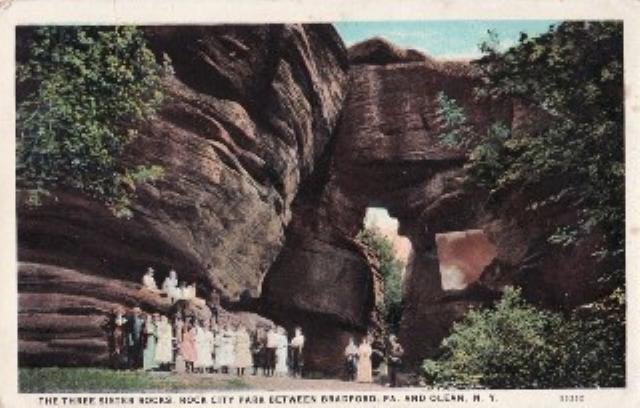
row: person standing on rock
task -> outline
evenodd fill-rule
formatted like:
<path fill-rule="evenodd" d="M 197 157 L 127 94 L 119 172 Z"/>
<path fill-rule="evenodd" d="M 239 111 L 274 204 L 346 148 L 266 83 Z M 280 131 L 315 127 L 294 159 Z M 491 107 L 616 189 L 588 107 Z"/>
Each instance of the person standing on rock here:
<path fill-rule="evenodd" d="M 397 372 L 402 364 L 402 358 L 404 354 L 404 351 L 402 347 L 397 341 L 396 335 L 391 335 L 389 338 L 388 361 L 390 387 L 398 387 Z"/>
<path fill-rule="evenodd" d="M 373 382 L 372 375 L 372 365 L 371 361 L 372 349 L 367 335 L 362 340 L 361 344 L 359 345 L 357 354 L 358 356 L 357 371 L 356 382 L 369 383 Z"/>
<path fill-rule="evenodd" d="M 275 373 L 276 357 L 276 350 L 278 346 L 278 335 L 274 329 L 270 326 L 267 327 L 266 346 L 266 356 L 265 369 L 266 367 L 265 376 L 271 376 Z"/>
<path fill-rule="evenodd" d="M 146 319 L 144 332 L 145 336 L 145 344 L 143 354 L 143 370 L 148 371 L 155 370 L 158 366 L 156 362 L 156 351 L 158 332 L 159 315 L 157 313 L 152 316 L 149 314 Z"/>
<path fill-rule="evenodd" d="M 180 298 L 178 287 L 178 280 L 176 271 L 172 269 L 169 273 L 169 276 L 166 277 L 162 285 L 162 289 L 169 299 L 171 303 L 173 303 Z"/>
<path fill-rule="evenodd" d="M 138 307 L 134 307 L 131 314 L 127 320 L 127 344 L 128 364 L 128 368 L 135 369 L 142 367 L 142 340 L 144 325 L 144 321 L 141 315 L 141 309 Z"/>
<path fill-rule="evenodd" d="M 278 376 L 288 376 L 288 345 L 289 347 L 288 337 L 285 329 L 279 326 L 276 331 L 277 333 L 276 365 L 275 370 L 275 374 Z"/>
<path fill-rule="evenodd" d="M 155 293 L 159 292 L 154 276 L 154 269 L 151 267 L 149 267 L 144 275 L 142 279 L 142 283 L 143 287 L 150 291 Z"/>
<path fill-rule="evenodd" d="M 157 365 L 162 368 L 167 368 L 173 361 L 172 328 L 167 317 L 163 315 L 160 319 L 157 329 L 158 335 L 158 343 L 157 341 L 155 360 Z"/>
<path fill-rule="evenodd" d="M 292 363 L 292 369 L 294 377 L 302 377 L 302 371 L 303 363 L 302 356 L 305 338 L 300 327 L 295 327 L 295 335 L 291 341 Z"/>
<path fill-rule="evenodd" d="M 345 358 L 347 377 L 348 381 L 354 381 L 356 378 L 357 367 L 358 357 L 358 348 L 356 345 L 353 337 L 349 337 L 349 342 L 345 349 Z"/>

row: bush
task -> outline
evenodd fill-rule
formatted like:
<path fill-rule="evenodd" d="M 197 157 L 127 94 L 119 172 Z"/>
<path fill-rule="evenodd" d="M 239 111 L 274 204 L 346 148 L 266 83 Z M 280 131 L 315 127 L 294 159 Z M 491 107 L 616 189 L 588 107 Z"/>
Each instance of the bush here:
<path fill-rule="evenodd" d="M 161 77 L 168 65 L 158 64 L 141 31 L 134 27 L 86 27 L 49 26 L 23 29 L 18 36 L 17 91 L 17 188 L 40 193 L 62 188 L 70 188 L 102 201 L 117 212 L 128 215 L 129 192 L 136 183 L 156 179 L 162 175 L 162 169 L 157 166 L 125 167 L 119 160 L 124 148 L 136 135 L 135 124 L 153 114 L 163 101 Z M 38 193 L 32 202 L 38 205 Z"/>
<path fill-rule="evenodd" d="M 551 388 L 624 386 L 624 294 L 620 289 L 601 301 L 582 307 L 571 314 L 568 319 L 557 313 L 540 310 L 526 303 L 522 298 L 518 289 L 507 288 L 501 300 L 491 309 L 471 310 L 460 323 L 455 324 L 451 335 L 442 341 L 439 358 L 424 361 L 422 368 L 426 380 L 439 387 L 470 388 Z"/>

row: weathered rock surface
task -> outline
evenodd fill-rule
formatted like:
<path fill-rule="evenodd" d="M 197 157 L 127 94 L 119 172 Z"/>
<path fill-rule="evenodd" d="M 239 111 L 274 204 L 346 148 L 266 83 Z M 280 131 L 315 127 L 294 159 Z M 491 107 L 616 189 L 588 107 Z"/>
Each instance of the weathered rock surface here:
<path fill-rule="evenodd" d="M 128 281 L 96 276 L 56 266 L 25 262 L 20 264 L 18 294 L 18 316 L 19 360 L 21 365 L 69 365 L 73 366 L 102 365 L 108 362 L 110 337 L 108 332 L 109 320 L 118 308 L 126 312 L 137 306 L 145 312 L 158 312 L 169 316 L 173 305 L 167 298 L 142 288 L 142 285 Z M 195 316 L 204 319 L 209 318 L 211 313 L 207 307 L 195 305 L 191 306 Z"/>
<path fill-rule="evenodd" d="M 156 118 L 141 128 L 139 137 L 126 154 L 128 163 L 160 164 L 167 175 L 160 181 L 137 188 L 132 219 L 115 218 L 105 206 L 69 191 L 59 191 L 39 209 L 18 204 L 20 318 L 19 322 L 21 364 L 104 364 L 107 352 L 103 321 L 113 307 L 140 305 L 147 311 L 166 310 L 164 300 L 143 293 L 137 284 L 146 266 L 155 266 L 159 282 L 175 266 L 182 280 L 195 281 L 202 297 L 216 289 L 232 310 L 251 309 L 285 326 L 290 332 L 300 324 L 307 338 L 304 354 L 307 370 L 336 375 L 342 370 L 343 349 L 351 336 L 358 338 L 370 331 L 379 337 L 382 285 L 374 257 L 355 240 L 368 206 L 384 207 L 399 220 L 400 232 L 411 240 L 413 248 L 404 283 L 404 311 L 399 334 L 410 365 L 432 354 L 451 327 L 473 305 L 484 305 L 498 297 L 505 284 L 519 284 L 529 299 L 547 305 L 576 305 L 594 296 L 592 279 L 602 266 L 589 256 L 598 243 L 598 236 L 590 237 L 571 251 L 550 250 L 544 238 L 551 221 L 576 216 L 561 203 L 534 214 L 522 211 L 533 192 L 514 192 L 491 203 L 484 192 L 463 190 L 461 183 L 467 152 L 440 144 L 437 96 L 442 91 L 465 108 L 469 122 L 480 131 L 499 120 L 511 125 L 515 133 L 532 121 L 521 106 L 508 101 L 478 103 L 474 98 L 475 74 L 469 63 L 437 61 L 415 51 L 403 50 L 379 38 L 345 49 L 331 26 L 275 26 L 151 27 L 145 30 L 156 54 L 170 56 L 176 73 L 165 80 L 170 100 Z M 462 290 L 442 290 L 435 234 L 479 229 L 495 247 L 495 257 L 474 282 Z M 237 317 L 251 326 L 261 319 L 249 314 Z"/>
<path fill-rule="evenodd" d="M 425 61 L 429 58 L 422 53 L 413 49 L 405 49 L 401 48 L 381 37 L 376 37 L 355 44 L 348 49 L 349 61 L 353 64 L 384 64 L 421 61 Z"/>
<path fill-rule="evenodd" d="M 168 101 L 159 114 L 139 129 L 139 136 L 125 153 L 128 164 L 155 164 L 164 167 L 165 177 L 160 181 L 138 187 L 131 207 L 133 218 L 115 218 L 108 208 L 71 191 L 58 191 L 38 209 L 26 206 L 20 194 L 18 205 L 19 277 L 21 292 L 37 293 L 24 296 L 20 305 L 28 310 L 32 301 L 43 319 L 20 318 L 21 355 L 27 360 L 41 352 L 51 357 L 73 355 L 78 364 L 93 364 L 104 360 L 104 344 L 94 337 L 91 347 L 76 349 L 62 345 L 27 344 L 23 324 L 29 324 L 31 332 L 46 331 L 46 313 L 54 313 L 75 320 L 74 308 L 91 307 L 102 309 L 144 300 L 127 296 L 127 282 L 139 282 L 147 266 L 155 266 L 158 283 L 175 267 L 181 280 L 196 282 L 199 295 L 205 297 L 215 288 L 226 302 L 235 300 L 244 292 L 258 297 L 263 277 L 278 254 L 284 240 L 284 229 L 291 217 L 291 204 L 302 182 L 312 173 L 332 134 L 346 91 L 348 62 L 344 45 L 330 25 L 268 25 L 260 26 L 216 26 L 146 27 L 145 32 L 157 57 L 169 55 L 176 74 L 166 79 Z M 54 279 L 32 290 L 41 276 L 31 272 L 33 262 L 81 281 L 86 276 L 114 279 L 112 286 L 91 291 L 89 283 L 67 295 L 65 284 Z M 40 300 L 48 295 L 67 305 L 59 312 Z M 67 335 L 72 339 L 81 339 L 80 324 L 75 323 Z M 108 290 L 113 298 L 102 299 L 102 290 Z M 156 303 L 146 305 L 151 309 L 161 308 Z M 91 321 L 95 335 L 97 322 Z"/>
<path fill-rule="evenodd" d="M 367 206 L 385 206 L 391 215 L 399 219 L 401 232 L 412 240 L 416 254 L 413 267 L 419 268 L 425 253 L 432 253 L 435 265 L 430 274 L 420 269 L 419 275 L 424 278 L 414 290 L 435 295 L 442 293 L 434 244 L 435 230 L 426 229 L 421 220 L 422 214 L 443 195 L 447 187 L 444 183 L 450 173 L 457 171 L 465 160 L 465 152 L 449 148 L 439 143 L 437 136 L 440 128 L 437 118 L 437 94 L 442 91 L 461 102 L 470 112 L 469 119 L 481 129 L 497 118 L 510 114 L 510 107 L 473 104 L 472 87 L 475 82 L 471 69 L 463 64 L 439 63 L 427 58 L 421 62 L 381 63 L 376 52 L 369 60 L 360 54 L 360 60 L 370 62 L 351 66 L 349 92 L 331 148 L 312 178 L 300 192 L 293 204 L 293 218 L 287 230 L 287 242 L 264 281 L 263 298 L 270 310 L 280 310 L 279 315 L 288 316 L 317 335 L 318 349 L 324 349 L 322 358 L 308 358 L 308 368 L 327 372 L 327 367 L 342 367 L 342 353 L 350 335 L 359 336 L 376 328 L 374 317 L 376 298 L 373 286 L 372 262 L 352 242 L 362 226 Z M 444 319 L 443 334 L 449 327 L 452 319 Z"/>

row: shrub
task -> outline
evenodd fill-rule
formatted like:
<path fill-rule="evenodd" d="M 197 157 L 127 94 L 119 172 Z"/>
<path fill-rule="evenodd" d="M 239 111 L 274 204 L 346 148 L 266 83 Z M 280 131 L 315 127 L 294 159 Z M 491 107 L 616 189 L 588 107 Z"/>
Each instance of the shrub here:
<path fill-rule="evenodd" d="M 503 298 L 491 309 L 469 311 L 462 321 L 454 325 L 451 335 L 442 341 L 439 358 L 425 360 L 422 367 L 426 380 L 438 387 L 471 388 L 551 388 L 624 386 L 624 292 L 618 290 L 602 300 L 580 308 L 573 312 L 566 318 L 558 313 L 541 310 L 529 305 L 522 299 L 519 289 L 506 288 Z"/>
<path fill-rule="evenodd" d="M 124 147 L 136 137 L 135 124 L 153 114 L 162 102 L 161 76 L 168 65 L 158 64 L 141 31 L 134 27 L 101 27 L 47 26 L 20 30 L 18 34 L 17 93 L 17 163 L 16 167 L 18 188 L 40 193 L 62 188 L 70 188 L 102 201 L 117 212 L 128 215 L 129 192 L 136 183 L 159 178 L 163 170 L 157 166 L 125 167 L 120 160 Z M 38 205 L 38 193 L 31 202 Z"/>

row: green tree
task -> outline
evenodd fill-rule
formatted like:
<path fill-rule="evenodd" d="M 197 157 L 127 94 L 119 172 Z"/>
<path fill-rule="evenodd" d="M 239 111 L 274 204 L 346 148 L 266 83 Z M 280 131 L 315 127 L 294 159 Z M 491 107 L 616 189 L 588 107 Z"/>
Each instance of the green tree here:
<path fill-rule="evenodd" d="M 512 191 L 528 191 L 531 197 L 524 209 L 533 211 L 562 202 L 565 207 L 576 209 L 577 221 L 552 224 L 548 237 L 550 243 L 562 246 L 572 246 L 579 237 L 597 230 L 605 236 L 606 244 L 593 255 L 610 259 L 616 266 L 610 275 L 602 277 L 614 286 L 623 284 L 624 232 L 624 172 L 623 149 L 624 136 L 623 95 L 623 55 L 622 24 L 615 22 L 566 22 L 550 27 L 548 32 L 534 39 L 522 34 L 518 44 L 504 52 L 499 51 L 495 35 L 480 47 L 486 55 L 474 63 L 479 68 L 482 85 L 476 90 L 479 98 L 510 99 L 519 102 L 534 120 L 532 125 L 523 127 L 515 135 L 503 124 L 496 124 L 484 135 L 469 126 L 464 113 L 453 100 L 442 95 L 439 99 L 443 143 L 470 148 L 467 171 L 469 186 L 484 186 L 493 196 Z"/>
<path fill-rule="evenodd" d="M 386 237 L 376 227 L 366 227 L 359 233 L 357 238 L 374 252 L 380 264 L 380 272 L 384 281 L 384 319 L 388 330 L 392 333 L 397 333 L 403 309 L 402 298 L 402 287 L 401 280 L 402 272 L 405 266 L 403 262 L 397 258 L 393 243 Z"/>
<path fill-rule="evenodd" d="M 17 187 L 32 192 L 33 204 L 39 203 L 39 193 L 65 188 L 70 188 L 102 201 L 118 214 L 127 215 L 130 195 L 136 183 L 157 178 L 162 175 L 161 167 L 144 165 L 128 168 L 120 160 L 124 147 L 136 137 L 135 125 L 154 113 L 163 101 L 161 78 L 169 63 L 159 64 L 147 45 L 142 32 L 134 27 L 101 27 L 47 26 L 20 30 L 18 37 L 17 88 Z"/>
<path fill-rule="evenodd" d="M 565 317 L 557 313 L 541 310 L 526 303 L 520 295 L 520 290 L 507 287 L 503 296 L 492 309 L 470 310 L 461 322 L 455 324 L 450 336 L 442 341 L 439 358 L 425 360 L 422 369 L 427 381 L 439 387 L 473 388 L 557 388 L 580 387 L 624 387 L 625 347 L 624 326 L 624 292 L 617 291 L 601 300 L 582 307 Z"/>

